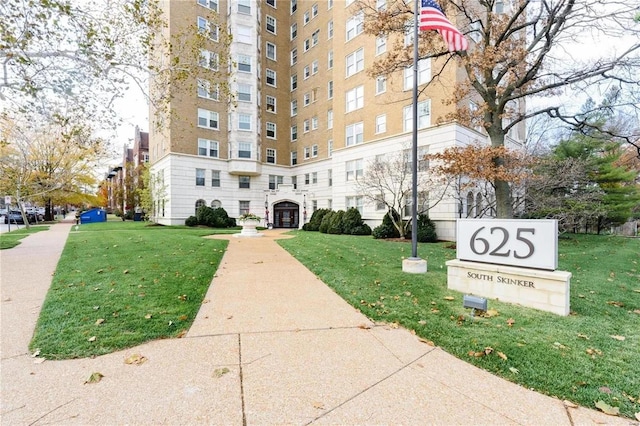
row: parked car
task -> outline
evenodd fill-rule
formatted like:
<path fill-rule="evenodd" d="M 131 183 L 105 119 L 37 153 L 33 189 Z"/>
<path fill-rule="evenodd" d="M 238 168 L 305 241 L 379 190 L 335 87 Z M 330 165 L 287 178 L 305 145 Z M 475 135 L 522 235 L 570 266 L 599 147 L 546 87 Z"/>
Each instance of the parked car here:
<path fill-rule="evenodd" d="M 7 224 L 11 223 L 13 224 L 17 223 L 22 224 L 24 224 L 23 218 L 21 212 L 18 210 L 10 210 L 4 217 L 4 223 Z M 30 220 L 29 217 L 28 220 Z"/>

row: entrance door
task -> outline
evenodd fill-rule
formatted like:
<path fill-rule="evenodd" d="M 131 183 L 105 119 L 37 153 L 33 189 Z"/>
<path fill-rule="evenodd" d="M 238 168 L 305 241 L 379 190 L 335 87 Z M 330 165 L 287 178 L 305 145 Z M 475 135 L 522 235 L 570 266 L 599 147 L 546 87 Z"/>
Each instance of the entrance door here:
<path fill-rule="evenodd" d="M 282 202 L 274 205 L 274 228 L 298 228 L 299 222 L 299 207 L 296 203 L 288 202 Z"/>

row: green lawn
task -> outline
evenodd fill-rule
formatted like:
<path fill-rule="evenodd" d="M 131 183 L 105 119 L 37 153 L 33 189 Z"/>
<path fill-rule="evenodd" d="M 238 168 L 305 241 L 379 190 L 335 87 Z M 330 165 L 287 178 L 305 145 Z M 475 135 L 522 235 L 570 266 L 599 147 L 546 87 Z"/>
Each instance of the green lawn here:
<path fill-rule="evenodd" d="M 401 260 L 411 255 L 411 243 L 382 241 L 366 237 L 330 235 L 296 230 L 294 239 L 278 240 L 280 244 L 350 303 L 372 319 L 401 325 L 464 360 L 529 388 L 592 408 L 598 400 L 619 408 L 621 415 L 633 418 L 640 406 L 640 239 L 603 236 L 572 235 L 559 241 L 559 268 L 572 272 L 571 293 L 571 316 L 565 317 L 495 301 L 489 301 L 490 316 L 471 318 L 462 305 L 462 294 L 446 289 L 446 261 L 456 257 L 450 243 L 420 244 L 419 255 L 428 260 L 429 273 L 415 275 L 402 272 Z M 215 231 L 199 228 L 151 226 L 142 222 L 111 221 L 104 223 L 81 225 L 78 232 L 71 232 L 40 316 L 30 349 L 49 359 L 85 357 L 107 353 L 155 339 L 179 336 L 190 327 L 226 247 L 227 241 L 200 238 Z"/>
<path fill-rule="evenodd" d="M 151 226 L 144 222 L 118 221 L 83 225 L 70 234 L 42 309 L 30 347 L 32 351 L 39 350 L 41 356 L 51 359 L 85 357 L 108 353 L 155 339 L 179 336 L 190 328 L 227 245 L 227 241 L 200 238 L 214 232 L 206 229 Z"/>
<path fill-rule="evenodd" d="M 34 233 L 50 229 L 49 226 L 32 226 L 28 229 L 23 225 L 19 225 L 19 229 L 16 225 L 12 225 L 11 224 L 12 228 L 11 232 L 4 233 L 0 234 L 0 250 L 12 248 L 20 244 L 20 240 Z"/>
<path fill-rule="evenodd" d="M 369 237 L 339 236 L 308 232 L 296 232 L 296 238 L 278 242 L 352 305 L 374 320 L 400 324 L 462 359 L 526 387 L 591 407 L 600 400 L 620 409 L 622 416 L 633 417 L 640 408 L 640 239 L 603 236 L 572 235 L 559 241 L 559 269 L 572 272 L 571 291 L 571 316 L 565 317 L 490 300 L 489 311 L 493 316 L 471 318 L 462 305 L 462 293 L 447 290 L 446 261 L 456 257 L 450 243 L 419 244 L 419 256 L 428 260 L 428 274 L 415 275 L 402 272 L 402 258 L 411 256 L 411 243 L 374 240 Z"/>

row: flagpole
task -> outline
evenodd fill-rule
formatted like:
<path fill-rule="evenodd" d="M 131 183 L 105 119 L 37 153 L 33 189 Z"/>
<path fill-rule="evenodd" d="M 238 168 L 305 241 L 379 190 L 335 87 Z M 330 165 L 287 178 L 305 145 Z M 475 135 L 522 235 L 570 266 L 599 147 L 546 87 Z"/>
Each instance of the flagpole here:
<path fill-rule="evenodd" d="M 417 248 L 417 162 L 418 116 L 418 59 L 419 55 L 418 42 L 418 24 L 419 10 L 418 3 L 422 0 L 414 0 L 414 47 L 413 70 L 413 103 L 412 156 L 412 223 L 411 227 L 412 233 L 412 258 L 418 259 Z"/>

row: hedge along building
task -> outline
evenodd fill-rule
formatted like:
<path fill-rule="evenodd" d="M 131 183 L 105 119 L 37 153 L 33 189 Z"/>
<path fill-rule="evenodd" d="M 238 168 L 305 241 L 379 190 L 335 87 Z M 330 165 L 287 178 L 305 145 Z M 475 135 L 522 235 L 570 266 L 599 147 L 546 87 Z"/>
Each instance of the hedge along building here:
<path fill-rule="evenodd" d="M 363 32 L 363 18 L 353 1 L 215 0 L 163 1 L 168 32 L 176 32 L 195 24 L 201 25 L 210 11 L 219 12 L 219 22 L 234 35 L 229 47 L 231 62 L 228 84 L 236 102 L 228 103 L 193 82 L 193 93 L 174 97 L 169 106 L 173 116 L 159 127 L 150 126 L 150 156 L 153 174 L 162 184 L 163 190 L 155 197 L 153 219 L 162 224 L 182 224 L 201 205 L 224 208 L 232 218 L 248 212 L 268 217 L 275 227 L 300 228 L 317 208 L 344 209 L 355 207 L 370 226 L 378 226 L 387 210 L 376 203 L 367 201 L 354 182 L 364 175 L 370 162 L 410 149 L 412 141 L 412 103 L 413 71 L 410 67 L 385 78 L 373 78 L 366 75 L 366 68 L 391 49 L 393 40 L 369 36 Z M 424 87 L 431 79 L 432 58 L 419 62 L 418 143 L 420 154 L 439 152 L 446 148 L 488 140 L 484 133 L 454 123 L 434 125 L 456 106 L 443 104 L 464 73 L 451 62 L 435 84 Z M 478 194 L 470 193 L 445 199 L 428 212 L 441 239 L 455 239 L 455 218 L 472 215 Z M 211 40 L 211 53 L 216 51 L 219 42 Z M 384 0 L 371 3 L 383 8 Z"/>

